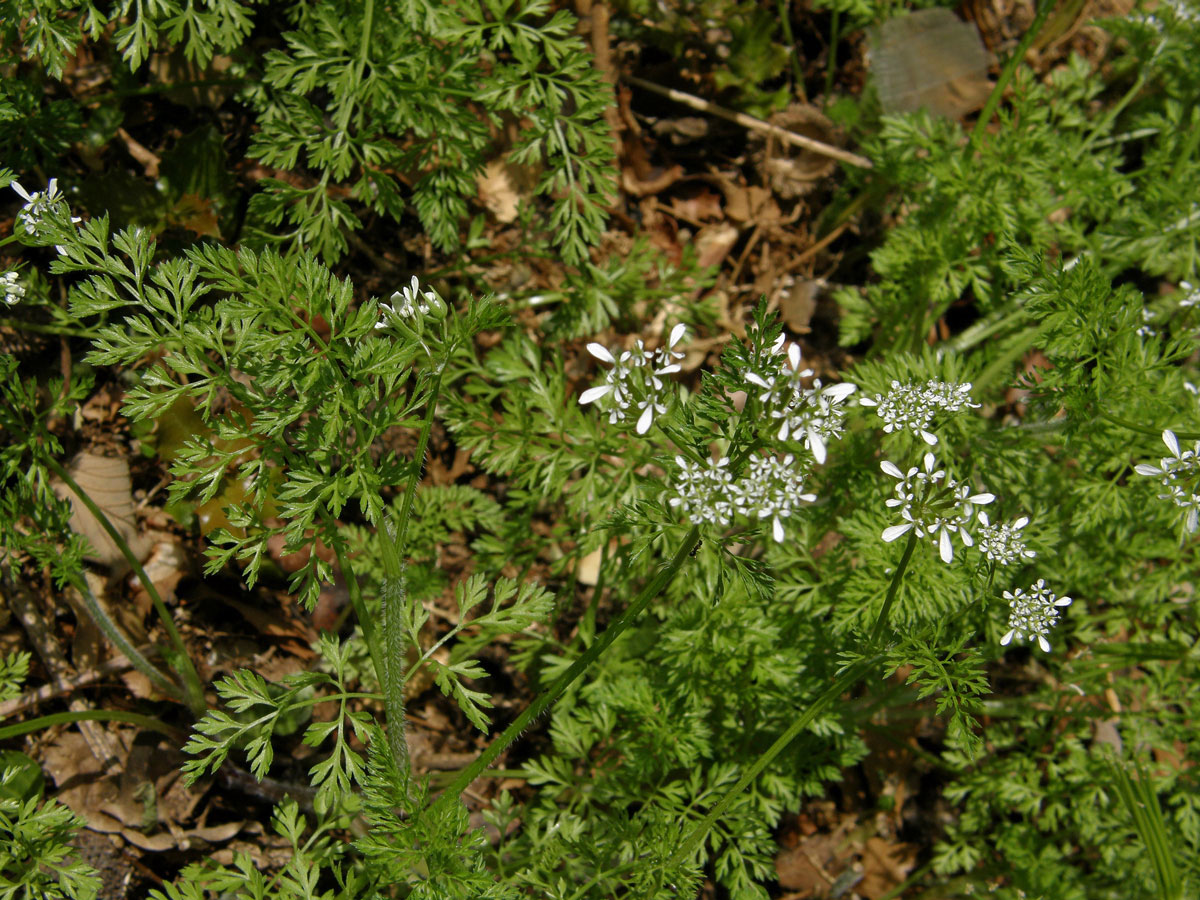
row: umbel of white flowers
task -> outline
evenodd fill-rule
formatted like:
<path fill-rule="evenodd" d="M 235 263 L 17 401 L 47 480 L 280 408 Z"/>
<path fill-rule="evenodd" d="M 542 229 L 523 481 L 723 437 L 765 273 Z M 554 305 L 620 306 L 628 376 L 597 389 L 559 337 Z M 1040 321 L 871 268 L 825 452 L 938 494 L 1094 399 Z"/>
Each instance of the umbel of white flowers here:
<path fill-rule="evenodd" d="M 879 417 L 884 420 L 884 431 L 888 433 L 898 430 L 907 430 L 920 437 L 930 446 L 937 445 L 938 437 L 927 429 L 939 408 L 948 412 L 956 412 L 966 407 L 977 408 L 981 405 L 972 402 L 969 394 L 971 383 L 959 384 L 928 380 L 923 387 L 909 383 L 903 385 L 893 379 L 889 392 L 885 395 L 876 394 L 874 398 L 862 397 L 857 402 L 862 406 L 875 408 Z"/>
<path fill-rule="evenodd" d="M 56 178 L 51 178 L 45 191 L 35 191 L 31 193 L 16 181 L 11 182 L 10 186 L 25 202 L 17 217 L 17 221 L 24 229 L 27 235 L 36 236 L 42 230 L 43 220 L 50 211 L 61 203 L 65 206 L 66 200 L 58 190 Z M 81 217 L 70 217 L 70 221 L 73 225 L 81 222 Z M 56 248 L 60 254 L 65 254 L 68 250 L 59 244 Z"/>
<path fill-rule="evenodd" d="M 919 538 L 930 538 L 938 548 L 941 559 L 948 564 L 952 561 L 954 552 L 952 538 L 956 537 L 968 548 L 975 542 L 967 527 L 974 517 L 976 505 L 985 505 L 994 501 L 994 495 L 986 492 L 971 493 L 969 487 L 950 478 L 938 467 L 933 453 L 925 453 L 922 470 L 914 466 L 904 473 L 890 461 L 881 461 L 881 468 L 888 475 L 896 479 L 895 496 L 885 501 L 888 508 L 898 509 L 903 522 L 885 528 L 881 536 L 885 542 L 892 542 L 913 528 Z"/>
<path fill-rule="evenodd" d="M 595 358 L 612 366 L 606 374 L 605 383 L 584 391 L 579 400 L 582 406 L 606 398 L 610 425 L 625 420 L 632 408 L 639 411 L 635 432 L 640 435 L 648 432 L 656 415 L 667 412 L 665 384 L 661 376 L 679 372 L 684 353 L 676 349 L 686 334 L 686 326 L 681 323 L 674 326 L 665 345 L 652 352 L 645 349 L 643 341 L 638 338 L 633 349 L 622 351 L 618 357 L 601 344 L 594 342 L 587 345 L 588 352 Z"/>
<path fill-rule="evenodd" d="M 781 335 L 771 348 L 770 354 L 774 365 L 765 373 L 750 371 L 744 373 L 745 380 L 762 392 L 757 396 L 764 413 L 781 422 L 777 436 L 780 441 L 794 440 L 802 443 L 811 451 L 816 462 L 822 465 L 826 459 L 828 442 L 840 438 L 844 430 L 845 410 L 843 404 L 858 387 L 848 382 L 823 387 L 820 378 L 814 378 L 808 386 L 803 382 L 814 374 L 812 369 L 801 369 L 801 349 L 795 342 L 783 350 L 785 338 Z"/>
<path fill-rule="evenodd" d="M 668 501 L 671 506 L 680 508 L 693 525 L 713 524 L 727 526 L 737 514 L 755 520 L 771 520 L 773 540 L 781 543 L 785 537 L 784 522 L 804 503 L 816 501 L 816 495 L 804 491 L 804 474 L 791 453 L 780 459 L 774 456 L 759 455 L 750 460 L 742 477 L 735 484 L 728 469 L 729 459 L 725 457 L 705 465 L 689 462 L 679 455 L 675 458 L 678 468 L 674 478 L 675 493 Z"/>
<path fill-rule="evenodd" d="M 9 270 L 0 275 L 0 291 L 3 295 L 3 301 L 7 305 L 12 307 L 25 297 L 26 289 L 20 284 L 18 272 L 14 270 Z"/>
<path fill-rule="evenodd" d="M 1167 493 L 1158 495 L 1160 499 L 1169 499 L 1177 506 L 1186 511 L 1185 526 L 1188 533 L 1195 533 L 1200 525 L 1200 458 L 1200 441 L 1196 442 L 1193 449 L 1181 450 L 1177 437 L 1170 429 L 1162 432 L 1162 440 L 1170 452 L 1170 456 L 1161 458 L 1159 466 L 1136 464 L 1135 471 L 1140 475 L 1159 478 Z"/>
<path fill-rule="evenodd" d="M 1001 645 L 1007 646 L 1013 639 L 1036 641 L 1044 652 L 1050 652 L 1051 648 L 1046 636 L 1059 618 L 1059 609 L 1072 604 L 1072 598 L 1066 596 L 1059 598 L 1046 587 L 1044 579 L 1039 579 L 1030 588 L 1028 593 L 1018 587 L 1013 592 L 1005 591 L 1002 596 L 1009 601 L 1010 609 L 1007 632 L 1000 640 Z"/>
<path fill-rule="evenodd" d="M 386 328 L 391 320 L 396 318 L 418 320 L 426 316 L 443 318 L 446 310 L 445 302 L 431 289 L 421 290 L 417 277 L 413 276 L 409 285 L 390 295 L 391 304 L 380 303 L 381 319 L 374 326 L 376 330 Z"/>

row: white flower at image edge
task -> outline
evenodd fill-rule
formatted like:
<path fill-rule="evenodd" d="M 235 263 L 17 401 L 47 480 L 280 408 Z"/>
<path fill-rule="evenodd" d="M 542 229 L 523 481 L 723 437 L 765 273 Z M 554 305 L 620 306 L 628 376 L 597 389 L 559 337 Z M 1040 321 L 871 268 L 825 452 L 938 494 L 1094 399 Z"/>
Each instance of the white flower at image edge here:
<path fill-rule="evenodd" d="M 36 235 L 42 218 L 48 211 L 60 201 L 65 202 L 65 198 L 58 190 L 56 178 L 51 178 L 45 191 L 28 192 L 16 181 L 11 182 L 9 186 L 26 202 L 18 215 L 18 220 L 21 221 L 27 234 Z M 71 217 L 71 222 L 76 225 L 82 220 L 78 217 Z M 66 253 L 65 249 L 61 245 L 58 249 L 60 253 Z"/>
<path fill-rule="evenodd" d="M 26 289 L 20 284 L 17 270 L 10 270 L 0 276 L 0 291 L 2 291 L 4 302 L 9 306 L 13 306 L 25 297 Z"/>
<path fill-rule="evenodd" d="M 1040 579 L 1030 587 L 1030 594 L 1019 588 L 1012 592 L 1006 591 L 1002 595 L 1009 601 L 1010 611 L 1008 623 L 1009 630 L 1001 639 L 1000 644 L 1005 647 L 1015 638 L 1022 640 L 1035 640 L 1044 652 L 1050 652 L 1051 648 L 1046 636 L 1059 618 L 1059 609 L 1071 605 L 1073 599 L 1066 596 L 1059 598 L 1045 586 L 1044 579 Z"/>
<path fill-rule="evenodd" d="M 1190 533 L 1195 533 L 1200 525 L 1200 493 L 1196 493 L 1194 481 L 1185 488 L 1176 483 L 1180 478 L 1200 471 L 1200 441 L 1196 442 L 1193 449 L 1181 450 L 1177 436 L 1170 429 L 1162 432 L 1162 440 L 1172 455 L 1160 459 L 1160 465 L 1136 464 L 1135 471 L 1140 475 L 1159 478 L 1169 493 L 1159 495 L 1159 499 L 1170 499 L 1179 507 L 1186 510 L 1185 528 Z"/>

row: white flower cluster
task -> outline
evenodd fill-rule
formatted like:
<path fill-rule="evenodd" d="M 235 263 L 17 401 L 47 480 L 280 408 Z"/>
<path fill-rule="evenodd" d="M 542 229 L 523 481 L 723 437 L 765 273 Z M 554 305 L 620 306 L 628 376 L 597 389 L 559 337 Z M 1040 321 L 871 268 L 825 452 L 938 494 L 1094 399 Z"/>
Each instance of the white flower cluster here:
<path fill-rule="evenodd" d="M 417 277 L 413 276 L 409 285 L 392 294 L 390 298 L 391 304 L 380 303 L 381 317 L 375 325 L 375 329 L 382 329 L 387 327 L 391 318 L 412 319 L 418 320 L 430 314 L 440 318 L 445 312 L 445 304 L 434 290 L 421 290 Z"/>
<path fill-rule="evenodd" d="M 819 464 L 826 461 L 828 441 L 839 438 L 844 431 L 845 412 L 843 403 L 857 388 L 848 382 L 825 387 L 817 377 L 806 387 L 802 381 L 814 375 L 812 369 L 801 369 L 801 350 L 794 342 L 783 352 L 784 337 L 780 336 L 771 349 L 773 357 L 784 357 L 773 371 L 762 373 L 747 371 L 744 376 L 747 381 L 761 390 L 759 399 L 768 415 L 780 421 L 778 439 L 784 441 L 790 439 L 803 442 Z"/>
<path fill-rule="evenodd" d="M 9 306 L 13 306 L 25 297 L 26 291 L 25 287 L 21 285 L 18 279 L 18 271 L 10 270 L 0 276 L 0 289 L 3 295 L 3 301 Z"/>
<path fill-rule="evenodd" d="M 603 384 L 584 391 L 579 400 L 582 406 L 607 397 L 610 425 L 624 420 L 633 408 L 639 411 L 636 428 L 638 434 L 645 434 L 651 427 L 654 417 L 667 411 L 662 376 L 681 371 L 679 362 L 684 356 L 683 352 L 676 349 L 686 334 L 686 326 L 677 323 L 670 333 L 666 345 L 652 352 L 645 349 L 644 342 L 638 338 L 633 349 L 624 351 L 617 357 L 601 344 L 593 342 L 587 345 L 588 352 L 595 358 L 612 365 Z"/>
<path fill-rule="evenodd" d="M 1026 548 L 1020 532 L 1029 522 L 1028 517 L 1022 516 L 1011 524 L 991 523 L 986 512 L 981 510 L 978 514 L 979 527 L 978 532 L 979 550 L 989 560 L 1006 566 L 1023 558 L 1035 558 L 1036 552 Z"/>
<path fill-rule="evenodd" d="M 922 470 L 912 466 L 906 473 L 889 461 L 881 462 L 881 470 L 898 481 L 894 496 L 886 501 L 887 507 L 899 510 L 903 523 L 884 528 L 881 537 L 886 542 L 892 542 L 913 528 L 919 538 L 931 537 L 944 563 L 950 563 L 953 558 L 952 536 L 956 536 L 967 547 L 974 546 L 974 539 L 966 527 L 975 514 L 975 506 L 991 503 L 995 498 L 993 494 L 984 492 L 972 494 L 969 487 L 948 477 L 945 471 L 938 468 L 933 453 L 925 453 Z"/>
<path fill-rule="evenodd" d="M 1143 476 L 1160 478 L 1163 486 L 1167 489 L 1167 493 L 1158 495 L 1160 499 L 1170 499 L 1179 507 L 1186 510 L 1185 528 L 1190 533 L 1195 533 L 1200 525 L 1200 476 L 1200 441 L 1196 442 L 1193 449 L 1181 450 L 1177 437 L 1171 430 L 1165 430 L 1162 434 L 1162 440 L 1172 455 L 1160 459 L 1160 465 L 1136 464 L 1135 471 Z"/>
<path fill-rule="evenodd" d="M 60 202 L 65 204 L 66 200 L 58 189 L 56 178 L 51 178 L 45 191 L 28 192 L 16 181 L 11 182 L 10 186 L 25 202 L 17 217 L 18 222 L 30 237 L 38 234 L 45 216 Z M 61 255 L 67 252 L 65 246 L 59 245 L 56 248 Z M 81 217 L 70 217 L 71 224 L 79 224 Z"/>
<path fill-rule="evenodd" d="M 671 506 L 681 508 L 691 523 L 697 525 L 708 524 L 729 525 L 735 514 L 758 520 L 772 520 L 772 539 L 781 543 L 785 537 L 783 521 L 791 517 L 803 503 L 816 501 L 816 495 L 804 491 L 804 473 L 795 464 L 795 457 L 789 454 L 781 459 L 773 456 L 758 456 L 750 460 L 741 479 L 735 484 L 728 469 L 729 459 L 724 457 L 705 466 L 689 462 L 679 455 L 675 459 L 679 468 L 675 480 L 675 495 L 668 500 Z"/>
<path fill-rule="evenodd" d="M 1010 611 L 1008 623 L 1009 630 L 1000 640 L 1001 645 L 1007 646 L 1015 636 L 1018 640 L 1035 640 L 1044 652 L 1050 652 L 1051 648 L 1046 636 L 1059 618 L 1059 609 L 1072 604 L 1072 598 L 1066 596 L 1059 598 L 1047 588 L 1042 578 L 1030 586 L 1030 594 L 1019 588 L 1012 592 L 1006 591 L 1002 595 L 1009 601 Z"/>
<path fill-rule="evenodd" d="M 729 460 L 727 456 L 705 465 L 690 462 L 680 456 L 676 456 L 675 460 L 679 468 L 675 478 L 675 495 L 668 500 L 671 506 L 680 508 L 693 525 L 712 524 L 728 526 L 734 513 L 734 507 L 731 489 L 732 475 L 728 469 Z"/>
<path fill-rule="evenodd" d="M 884 431 L 888 433 L 898 430 L 907 430 L 920 437 L 930 446 L 936 445 L 939 438 L 927 429 L 933 417 L 939 409 L 949 412 L 957 412 L 964 408 L 978 408 L 980 404 L 972 402 L 970 395 L 971 383 L 958 384 L 929 380 L 922 387 L 911 383 L 902 384 L 893 379 L 889 392 L 885 395 L 878 394 L 873 398 L 861 397 L 858 402 L 862 406 L 876 408 L 878 416 L 884 420 Z"/>
<path fill-rule="evenodd" d="M 1185 292 L 1185 296 L 1178 301 L 1179 308 L 1187 308 L 1200 304 L 1200 289 L 1185 281 L 1180 281 L 1179 288 Z"/>

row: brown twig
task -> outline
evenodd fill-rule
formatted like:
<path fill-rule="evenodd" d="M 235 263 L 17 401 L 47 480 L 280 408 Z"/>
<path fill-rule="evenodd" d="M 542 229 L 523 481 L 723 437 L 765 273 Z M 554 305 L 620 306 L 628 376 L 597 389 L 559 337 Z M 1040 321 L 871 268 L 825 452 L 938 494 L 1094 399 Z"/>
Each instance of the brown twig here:
<path fill-rule="evenodd" d="M 701 111 L 733 122 L 746 128 L 774 136 L 782 141 L 860 168 L 871 169 L 874 164 L 867 158 L 779 127 L 770 123 L 743 113 L 730 110 L 690 94 L 660 85 L 632 76 L 621 76 L 627 82 Z"/>

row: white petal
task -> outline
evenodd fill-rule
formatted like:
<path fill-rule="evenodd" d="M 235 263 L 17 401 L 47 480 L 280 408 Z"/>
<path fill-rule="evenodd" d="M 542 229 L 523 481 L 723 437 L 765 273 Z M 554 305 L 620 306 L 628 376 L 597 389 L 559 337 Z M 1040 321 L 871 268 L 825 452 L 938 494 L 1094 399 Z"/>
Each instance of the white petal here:
<path fill-rule="evenodd" d="M 823 395 L 837 402 L 841 401 L 857 390 L 857 386 L 852 383 L 842 383 L 831 387 L 822 392 Z"/>
<path fill-rule="evenodd" d="M 794 372 L 799 372 L 802 355 L 801 350 L 798 344 L 793 342 L 788 348 L 787 355 L 791 367 Z"/>
<path fill-rule="evenodd" d="M 808 434 L 808 442 L 817 463 L 822 464 L 826 461 L 826 448 L 822 437 L 817 433 L 810 431 Z"/>
<path fill-rule="evenodd" d="M 778 543 L 783 543 L 785 535 L 783 526 L 780 519 L 776 517 L 773 523 L 773 534 L 774 540 Z"/>
<path fill-rule="evenodd" d="M 597 387 L 591 388 L 587 390 L 580 396 L 579 403 L 585 405 L 594 402 L 607 394 L 614 389 L 612 385 L 605 385 Z"/>
<path fill-rule="evenodd" d="M 1188 533 L 1195 533 L 1200 525 L 1200 510 L 1195 506 L 1191 506 L 1188 511 L 1185 526 Z"/>
<path fill-rule="evenodd" d="M 768 383 L 758 375 L 752 372 L 747 372 L 745 375 L 745 380 L 761 388 L 769 388 Z"/>
<path fill-rule="evenodd" d="M 672 364 L 655 371 L 655 375 L 673 374 L 679 372 L 682 367 L 678 364 Z"/>
<path fill-rule="evenodd" d="M 1047 653 L 1051 652 L 1051 647 L 1049 643 L 1043 635 L 1037 635 L 1037 641 L 1043 651 Z"/>
<path fill-rule="evenodd" d="M 979 493 L 971 496 L 967 498 L 968 502 L 975 504 L 985 504 L 992 503 L 995 499 L 995 495 L 990 493 Z"/>
<path fill-rule="evenodd" d="M 896 465 L 890 461 L 885 460 L 881 462 L 881 469 L 887 474 L 892 477 L 903 480 L 904 479 L 904 475 Z"/>
<path fill-rule="evenodd" d="M 1016 520 L 1013 524 L 1013 528 L 1018 530 L 1024 528 L 1028 523 L 1030 518 L 1023 516 Z M 982 513 L 981 512 L 981 516 L 986 514 Z"/>
<path fill-rule="evenodd" d="M 859 398 L 858 402 L 859 406 L 874 407 L 878 406 L 878 402 L 874 399 L 864 397 Z"/>
<path fill-rule="evenodd" d="M 1010 630 L 1000 639 L 1000 644 L 1004 646 L 1008 645 L 1011 641 L 1014 635 L 1015 630 Z"/>
<path fill-rule="evenodd" d="M 1164 474 L 1162 469 L 1148 464 L 1138 464 L 1134 466 L 1136 473 L 1146 476 L 1154 477 Z"/>
<path fill-rule="evenodd" d="M 32 197 L 18 182 L 14 181 L 10 183 L 10 187 L 17 193 L 27 202 L 32 202 Z"/>
<path fill-rule="evenodd" d="M 612 355 L 609 350 L 599 343 L 593 342 L 587 345 L 588 352 L 596 358 L 606 362 L 615 364 L 616 360 Z"/>
<path fill-rule="evenodd" d="M 1063 607 L 1068 606 L 1073 602 L 1071 597 L 1062 597 L 1055 601 L 1055 606 L 1059 607 Z"/>
<path fill-rule="evenodd" d="M 948 564 L 953 561 L 953 548 L 948 530 L 943 529 L 940 534 L 939 541 L 939 552 L 943 561 Z"/>
<path fill-rule="evenodd" d="M 933 446 L 937 444 L 938 440 L 937 436 L 925 430 L 921 430 L 920 435 L 927 445 Z"/>
<path fill-rule="evenodd" d="M 668 350 L 672 349 L 677 344 L 682 340 L 686 333 L 686 326 L 682 323 L 675 325 L 670 334 L 668 341 Z"/>
<path fill-rule="evenodd" d="M 933 453 L 926 453 L 923 458 L 924 467 L 927 474 L 932 474 L 936 465 L 936 459 Z"/>
<path fill-rule="evenodd" d="M 1162 434 L 1162 439 L 1171 452 L 1174 457 L 1178 458 L 1180 454 L 1179 445 L 1175 434 L 1169 430 L 1165 430 Z"/>
<path fill-rule="evenodd" d="M 888 543 L 892 542 L 904 534 L 912 528 L 912 523 L 905 523 L 898 525 L 890 526 L 883 531 L 881 536 L 883 541 Z"/>
<path fill-rule="evenodd" d="M 648 405 L 643 412 L 638 421 L 636 428 L 636 432 L 640 435 L 644 434 L 648 431 L 652 424 L 654 411 L 653 406 Z"/>

